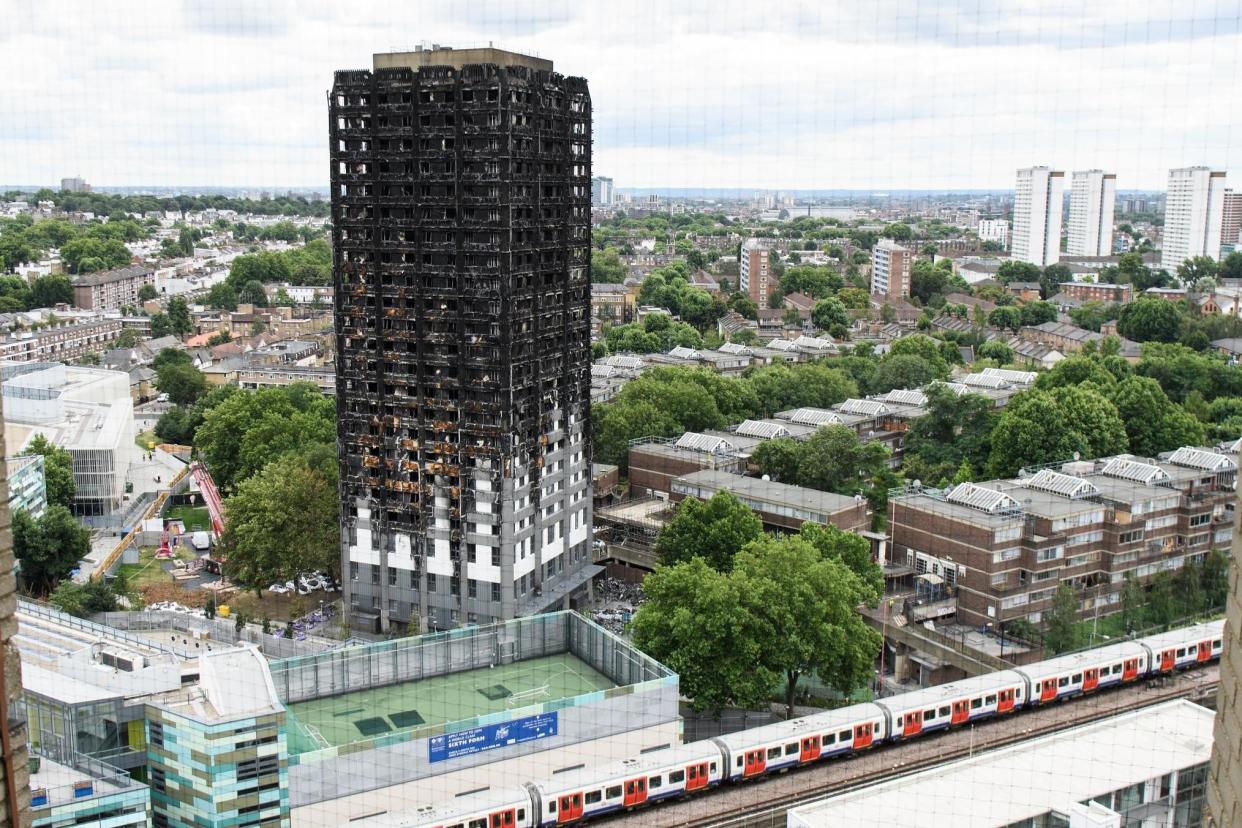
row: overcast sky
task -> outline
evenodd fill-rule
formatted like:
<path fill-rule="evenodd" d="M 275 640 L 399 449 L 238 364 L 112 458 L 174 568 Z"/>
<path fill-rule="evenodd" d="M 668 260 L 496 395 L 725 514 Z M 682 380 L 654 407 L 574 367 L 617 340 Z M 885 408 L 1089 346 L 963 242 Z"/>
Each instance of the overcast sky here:
<path fill-rule="evenodd" d="M 402 0 L 396 3 L 361 0 L 198 0 L 194 2 L 4 0 L 0 35 L 0 183 L 49 184 L 76 173 L 97 185 L 327 187 L 327 91 L 335 69 L 370 67 L 372 52 L 411 49 L 421 41 L 460 46 L 495 44 L 549 58 L 560 72 L 588 78 L 595 108 L 594 172 L 627 187 L 859 188 L 1012 188 L 1015 168 L 1040 163 L 1068 170 L 1096 167 L 1118 172 L 1118 187 L 1163 189 L 1168 167 L 1199 164 L 1233 169 L 1232 184 L 1242 186 L 1241 12 L 1239 0 L 896 0 L 803 2 L 712 0 Z"/>

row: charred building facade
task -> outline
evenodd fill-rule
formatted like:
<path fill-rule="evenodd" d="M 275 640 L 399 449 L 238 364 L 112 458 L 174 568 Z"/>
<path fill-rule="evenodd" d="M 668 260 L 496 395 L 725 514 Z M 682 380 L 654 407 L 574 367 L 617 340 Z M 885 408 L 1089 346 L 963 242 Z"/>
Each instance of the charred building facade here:
<path fill-rule="evenodd" d="M 591 103 L 586 80 L 555 74 L 549 61 L 493 49 L 432 49 L 375 55 L 374 71 L 337 71 L 329 100 L 343 577 L 353 625 L 382 630 L 414 623 L 424 630 L 490 622 L 568 605 L 587 589 L 598 568 L 591 563 L 590 432 L 590 293 Z"/>

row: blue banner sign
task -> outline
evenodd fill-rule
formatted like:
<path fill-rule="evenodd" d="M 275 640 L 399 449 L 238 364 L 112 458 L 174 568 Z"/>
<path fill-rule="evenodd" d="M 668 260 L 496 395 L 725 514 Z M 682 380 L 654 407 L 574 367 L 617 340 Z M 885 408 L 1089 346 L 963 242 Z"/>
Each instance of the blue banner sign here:
<path fill-rule="evenodd" d="M 429 738 L 429 758 L 432 763 L 557 735 L 557 711 Z"/>

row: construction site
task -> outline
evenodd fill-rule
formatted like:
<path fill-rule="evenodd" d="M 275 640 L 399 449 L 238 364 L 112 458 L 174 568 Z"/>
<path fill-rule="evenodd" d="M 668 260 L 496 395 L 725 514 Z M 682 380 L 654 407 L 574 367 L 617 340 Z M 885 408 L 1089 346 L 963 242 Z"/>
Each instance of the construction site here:
<path fill-rule="evenodd" d="M 330 99 L 330 137 L 342 518 L 343 574 L 351 623 L 360 630 L 444 629 L 568 607 L 599 569 L 590 562 L 589 317 L 591 106 L 586 80 L 555 74 L 550 61 L 493 49 L 433 48 L 375 56 L 374 71 L 337 71 Z"/>

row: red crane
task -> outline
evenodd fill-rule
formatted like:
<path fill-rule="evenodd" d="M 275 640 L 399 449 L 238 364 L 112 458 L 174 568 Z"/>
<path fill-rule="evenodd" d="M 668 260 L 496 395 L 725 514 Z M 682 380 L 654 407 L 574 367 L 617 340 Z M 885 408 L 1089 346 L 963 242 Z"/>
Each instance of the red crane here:
<path fill-rule="evenodd" d="M 218 538 L 224 533 L 224 509 L 222 500 L 210 474 L 202 463 L 196 461 L 190 464 L 190 472 L 197 484 L 207 507 L 212 528 Z"/>

